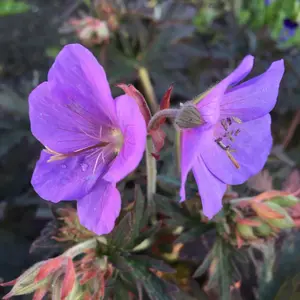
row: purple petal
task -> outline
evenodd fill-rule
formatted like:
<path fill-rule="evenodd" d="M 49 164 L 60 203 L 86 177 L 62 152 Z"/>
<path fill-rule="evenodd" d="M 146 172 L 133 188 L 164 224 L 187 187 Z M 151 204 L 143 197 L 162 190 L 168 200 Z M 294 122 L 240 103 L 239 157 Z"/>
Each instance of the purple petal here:
<path fill-rule="evenodd" d="M 48 162 L 46 161 L 52 156 L 42 150 L 40 158 L 36 165 L 32 178 L 31 183 L 38 194 L 42 198 L 56 203 L 62 200 L 73 200 L 84 197 L 91 189 L 100 175 L 102 171 L 100 167 L 98 168 L 96 173 L 93 175 L 93 165 L 85 156 L 80 155 L 56 161 Z"/>
<path fill-rule="evenodd" d="M 234 132 L 239 129 L 240 133 L 236 136 L 233 135 L 234 139 L 234 143 L 228 139 L 223 137 L 222 141 L 224 145 L 228 145 L 236 151 L 232 152 L 231 153 L 240 166 L 238 170 L 227 156 L 225 149 L 224 151 L 214 140 L 223 133 L 215 128 L 215 134 L 212 130 L 202 133 L 201 140 L 201 155 L 205 164 L 212 173 L 222 181 L 228 184 L 240 184 L 247 180 L 250 177 L 258 173 L 263 167 L 271 150 L 272 143 L 271 128 L 271 116 L 268 114 L 263 117 L 255 120 L 240 124 L 233 123 L 230 127 Z"/>
<path fill-rule="evenodd" d="M 71 44 L 64 47 L 57 56 L 55 61 L 48 74 L 48 81 L 54 81 L 57 85 L 64 86 L 68 86 L 68 90 L 67 94 L 70 99 L 78 105 L 88 114 L 95 115 L 107 122 L 115 123 L 116 119 L 115 105 L 112 97 L 110 88 L 107 80 L 105 71 L 91 52 L 80 44 Z"/>
<path fill-rule="evenodd" d="M 224 194 L 226 190 L 226 184 L 221 181 L 212 174 L 207 168 L 202 160 L 201 156 L 198 156 L 194 163 L 192 170 L 196 181 L 198 186 L 199 193 L 201 197 L 202 204 L 203 210 L 204 215 L 210 219 L 219 212 L 222 208 L 222 199 Z"/>
<path fill-rule="evenodd" d="M 117 116 L 119 121 L 119 125 L 124 137 L 124 143 L 120 152 L 103 178 L 108 181 L 113 182 L 118 182 L 135 169 L 141 160 L 145 149 L 147 131 L 145 121 L 134 99 L 126 95 L 121 96 L 116 98 L 116 102 Z"/>
<path fill-rule="evenodd" d="M 82 225 L 91 231 L 99 235 L 106 234 L 112 231 L 114 227 L 116 218 L 118 217 L 121 209 L 121 199 L 120 194 L 115 185 L 107 182 L 101 179 L 99 179 L 89 194 L 83 198 L 77 201 L 77 208 L 79 219 Z"/>
<path fill-rule="evenodd" d="M 219 118 L 220 110 L 219 106 L 223 96 L 226 91 L 230 85 L 233 85 L 239 82 L 247 76 L 251 70 L 253 66 L 254 57 L 250 55 L 247 55 L 236 69 L 229 75 L 219 83 L 211 89 L 205 97 L 196 105 L 199 110 L 201 115 L 207 124 L 205 128 L 212 124 L 215 124 Z"/>
<path fill-rule="evenodd" d="M 181 201 L 184 201 L 186 196 L 185 193 L 185 185 L 187 178 L 188 174 L 192 168 L 193 165 L 196 158 L 199 154 L 199 148 L 201 143 L 201 139 L 198 137 L 201 136 L 201 132 L 200 127 L 198 128 L 190 129 L 182 131 L 181 134 L 181 154 L 180 152 L 181 158 L 180 156 L 181 164 L 181 186 L 180 193 Z"/>
<path fill-rule="evenodd" d="M 220 104 L 220 119 L 231 116 L 239 117 L 242 121 L 247 121 L 259 118 L 270 112 L 276 104 L 280 82 L 284 72 L 284 63 L 282 59 L 273 63 L 266 72 L 234 88 L 225 94 Z"/>
<path fill-rule="evenodd" d="M 31 125 L 31 130 L 34 136 L 44 145 L 55 151 L 64 153 L 71 152 L 96 144 L 100 140 L 96 138 L 99 137 L 100 127 L 101 127 L 95 117 L 83 110 L 83 106 L 81 107 L 82 111 L 80 112 L 80 102 L 76 103 L 69 99 L 66 94 L 69 89 L 65 86 L 53 86 L 53 83 L 45 82 L 32 91 L 29 97 L 29 113 Z M 82 102 L 81 104 L 90 109 L 89 103 L 87 100 L 84 105 Z M 65 89 L 65 93 L 60 92 L 63 87 Z"/>

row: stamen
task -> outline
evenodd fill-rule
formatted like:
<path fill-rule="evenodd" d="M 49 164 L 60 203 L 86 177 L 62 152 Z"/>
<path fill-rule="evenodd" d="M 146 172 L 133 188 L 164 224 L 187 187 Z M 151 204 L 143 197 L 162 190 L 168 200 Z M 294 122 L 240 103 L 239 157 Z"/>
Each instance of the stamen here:
<path fill-rule="evenodd" d="M 215 142 L 224 150 L 229 150 L 230 147 L 225 145 L 222 141 L 221 143 L 220 137 L 219 139 L 216 139 Z"/>
<path fill-rule="evenodd" d="M 241 168 L 240 167 L 239 163 L 238 163 L 234 157 L 232 155 L 229 150 L 230 149 L 226 150 L 226 153 L 228 157 L 237 169 Z"/>
<path fill-rule="evenodd" d="M 227 117 L 227 119 L 226 119 L 229 126 L 233 123 L 232 122 L 231 118 Z"/>
<path fill-rule="evenodd" d="M 222 125 L 225 131 L 229 130 L 228 129 L 228 125 L 226 121 L 227 120 L 222 119 L 221 121 L 221 125 Z"/>
<path fill-rule="evenodd" d="M 234 134 L 236 136 L 242 131 L 239 129 L 237 129 Z"/>

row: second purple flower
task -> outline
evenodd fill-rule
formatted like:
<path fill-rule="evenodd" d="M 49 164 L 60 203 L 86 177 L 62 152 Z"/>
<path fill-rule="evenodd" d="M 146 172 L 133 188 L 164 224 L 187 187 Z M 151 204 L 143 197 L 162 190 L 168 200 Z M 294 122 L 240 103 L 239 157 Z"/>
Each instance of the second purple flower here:
<path fill-rule="evenodd" d="M 248 75 L 252 68 L 254 58 L 249 54 L 232 73 L 205 94 L 202 100 L 195 104 L 195 108 L 198 112 L 202 125 L 191 129 L 182 130 L 181 149 L 181 170 L 182 184 L 180 193 L 182 202 L 185 200 L 185 184 L 189 171 L 192 170 L 197 183 L 202 202 L 204 214 L 210 219 L 222 208 L 222 198 L 226 189 L 226 184 L 232 185 L 241 184 L 262 169 L 270 152 L 272 144 L 270 112 L 276 103 L 280 82 L 284 72 L 284 65 L 283 60 L 275 61 L 265 73 L 241 84 L 236 85 Z"/>

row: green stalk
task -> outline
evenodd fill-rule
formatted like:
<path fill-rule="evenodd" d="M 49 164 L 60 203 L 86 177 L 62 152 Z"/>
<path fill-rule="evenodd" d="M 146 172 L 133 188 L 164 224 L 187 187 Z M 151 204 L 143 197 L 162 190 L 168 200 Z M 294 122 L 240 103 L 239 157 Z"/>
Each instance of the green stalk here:
<path fill-rule="evenodd" d="M 156 192 L 157 171 L 156 161 L 154 157 L 153 157 L 151 153 L 153 152 L 153 144 L 151 136 L 147 136 L 146 155 L 146 159 L 147 179 L 147 195 L 148 203 L 151 205 L 154 195 Z"/>
<path fill-rule="evenodd" d="M 150 107 L 152 113 L 155 113 L 158 109 L 158 104 L 157 102 L 155 93 L 151 82 L 150 77 L 148 70 L 144 67 L 139 67 L 138 71 L 138 75 L 142 85 L 145 92 L 146 99 Z"/>

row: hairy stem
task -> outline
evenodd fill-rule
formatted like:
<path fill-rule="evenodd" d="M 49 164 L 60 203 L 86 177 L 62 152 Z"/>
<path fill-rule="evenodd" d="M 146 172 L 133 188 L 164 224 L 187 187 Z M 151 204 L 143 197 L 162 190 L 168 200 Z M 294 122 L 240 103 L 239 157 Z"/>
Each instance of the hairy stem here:
<path fill-rule="evenodd" d="M 177 109 L 164 109 L 155 113 L 153 117 L 151 118 L 149 123 L 148 126 L 148 130 L 150 130 L 156 127 L 156 124 L 163 118 L 170 118 L 174 119 L 177 115 L 179 110 Z"/>

